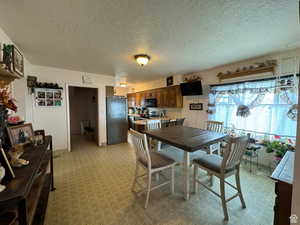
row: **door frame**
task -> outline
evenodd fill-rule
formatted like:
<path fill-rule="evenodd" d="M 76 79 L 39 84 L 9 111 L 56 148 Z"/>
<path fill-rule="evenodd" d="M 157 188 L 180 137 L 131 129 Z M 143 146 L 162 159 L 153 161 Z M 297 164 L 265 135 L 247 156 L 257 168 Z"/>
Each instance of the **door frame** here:
<path fill-rule="evenodd" d="M 71 140 L 71 136 L 70 123 L 71 125 L 70 116 L 70 100 L 69 91 L 69 87 L 75 87 L 88 88 L 92 88 L 97 90 L 97 115 L 98 115 L 96 119 L 97 122 L 95 123 L 97 124 L 96 131 L 97 143 L 99 147 L 101 145 L 100 141 L 99 132 L 100 134 L 99 117 L 99 87 L 97 87 L 90 85 L 83 85 L 68 83 L 67 82 L 65 86 L 66 94 L 66 108 L 67 134 L 67 148 L 70 153 L 72 151 Z"/>

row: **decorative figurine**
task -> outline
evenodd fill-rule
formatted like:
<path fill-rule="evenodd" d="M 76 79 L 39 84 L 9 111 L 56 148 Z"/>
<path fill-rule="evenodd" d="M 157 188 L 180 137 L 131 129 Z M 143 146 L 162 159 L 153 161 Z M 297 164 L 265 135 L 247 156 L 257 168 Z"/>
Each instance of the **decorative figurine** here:
<path fill-rule="evenodd" d="M 20 158 L 20 157 L 24 152 L 24 147 L 23 149 L 24 144 L 17 144 L 9 150 L 8 154 L 10 155 L 11 159 L 11 165 L 14 167 L 21 167 L 29 164 L 29 161 Z"/>
<path fill-rule="evenodd" d="M 5 169 L 3 166 L 2 167 L 0 163 L 0 183 L 1 183 L 2 180 L 5 176 Z M 4 190 L 5 190 L 6 187 L 5 186 L 0 184 L 0 193 L 1 192 Z"/>

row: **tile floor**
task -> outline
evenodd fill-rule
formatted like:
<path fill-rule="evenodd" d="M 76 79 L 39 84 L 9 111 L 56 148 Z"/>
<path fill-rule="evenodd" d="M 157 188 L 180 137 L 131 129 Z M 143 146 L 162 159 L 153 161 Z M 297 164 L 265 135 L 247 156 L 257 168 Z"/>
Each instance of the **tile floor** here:
<path fill-rule="evenodd" d="M 197 195 L 191 195 L 189 202 L 182 199 L 181 167 L 176 168 L 176 193 L 172 196 L 169 191 L 169 186 L 151 192 L 148 210 L 143 209 L 144 201 L 144 195 L 137 197 L 131 191 L 135 165 L 134 151 L 129 144 L 121 144 L 98 148 L 95 144 L 80 138 L 74 138 L 74 152 L 59 151 L 55 152 L 55 183 L 57 190 L 50 194 L 45 224 L 50 225 L 140 225 L 147 225 L 217 225 L 221 224 L 236 225 L 271 225 L 273 220 L 274 182 L 264 174 L 257 175 L 251 174 L 246 170 L 242 170 L 241 178 L 247 209 L 241 209 L 240 202 L 237 198 L 228 203 L 230 219 L 227 223 L 223 221 L 223 215 L 220 200 L 201 186 Z M 214 187 L 218 191 L 217 178 Z M 205 179 L 205 173 L 201 173 L 202 178 Z M 228 189 L 228 196 L 232 190 Z"/>

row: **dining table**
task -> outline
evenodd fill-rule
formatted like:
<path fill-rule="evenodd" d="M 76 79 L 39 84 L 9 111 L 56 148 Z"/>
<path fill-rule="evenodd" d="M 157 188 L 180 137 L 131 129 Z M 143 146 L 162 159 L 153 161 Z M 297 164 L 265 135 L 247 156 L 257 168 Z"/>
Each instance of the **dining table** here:
<path fill-rule="evenodd" d="M 183 173 L 184 185 L 183 189 L 184 193 L 184 199 L 188 200 L 190 196 L 190 154 L 200 150 L 207 146 L 217 143 L 227 138 L 228 136 L 227 134 L 196 128 L 185 126 L 171 126 L 173 127 L 168 127 L 157 129 L 148 130 L 144 132 L 147 135 L 153 139 L 156 139 L 158 142 L 157 147 L 157 151 L 161 151 L 160 150 L 161 143 L 165 143 L 180 149 L 184 151 L 183 168 Z"/>

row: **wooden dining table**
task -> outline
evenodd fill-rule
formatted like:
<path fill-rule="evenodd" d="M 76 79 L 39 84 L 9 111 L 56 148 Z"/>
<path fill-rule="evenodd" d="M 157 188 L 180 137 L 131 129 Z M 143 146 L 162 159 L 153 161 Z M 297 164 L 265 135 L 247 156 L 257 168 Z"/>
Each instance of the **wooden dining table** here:
<path fill-rule="evenodd" d="M 184 177 L 183 175 L 184 180 L 183 185 L 184 183 L 184 197 L 187 201 L 189 199 L 190 191 L 190 153 L 192 153 L 202 149 L 205 147 L 218 142 L 227 138 L 229 136 L 226 134 L 220 133 L 201 129 L 184 126 L 174 126 L 170 127 L 163 128 L 150 130 L 145 131 L 146 134 L 153 139 L 158 140 L 158 151 L 160 150 L 161 142 L 174 146 L 184 151 L 184 158 L 183 160 L 184 164 L 183 169 Z"/>

